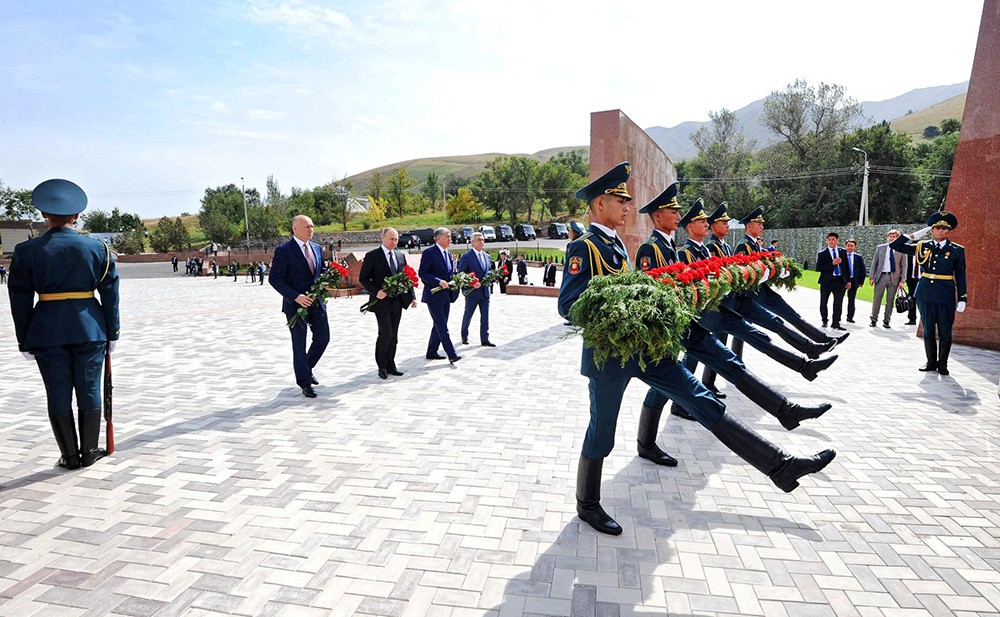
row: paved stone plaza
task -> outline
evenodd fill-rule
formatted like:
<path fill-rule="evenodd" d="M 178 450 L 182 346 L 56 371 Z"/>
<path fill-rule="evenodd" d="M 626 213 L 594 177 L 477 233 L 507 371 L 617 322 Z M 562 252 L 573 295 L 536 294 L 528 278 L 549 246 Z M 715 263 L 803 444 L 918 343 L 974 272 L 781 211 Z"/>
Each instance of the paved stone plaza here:
<path fill-rule="evenodd" d="M 636 380 L 626 393 L 615 450 L 605 465 L 604 504 L 626 530 L 621 537 L 600 536 L 575 517 L 574 481 L 587 416 L 587 381 L 579 373 L 580 337 L 569 337 L 552 298 L 494 296 L 491 337 L 498 348 L 461 347 L 459 364 L 423 359 L 431 321 L 424 306 L 404 313 L 398 363 L 405 377 L 379 380 L 374 365 L 375 318 L 358 312 L 362 298 L 336 299 L 329 304 L 333 341 L 317 371 L 319 399 L 304 399 L 292 379 L 290 346 L 277 294 L 268 286 L 180 277 L 122 280 L 122 341 L 115 359 L 116 454 L 85 470 L 69 472 L 53 467 L 59 455 L 47 421 L 40 374 L 16 352 L 5 289 L 0 299 L 0 615 L 130 615 L 148 617 L 219 615 L 658 615 L 877 616 L 1000 615 L 1000 354 L 959 346 L 953 350 L 950 377 L 919 373 L 923 347 L 897 315 L 892 330 L 868 329 L 865 302 L 835 365 L 811 383 L 748 349 L 747 365 L 798 402 L 834 402 L 834 410 L 790 433 L 726 384 L 728 409 L 786 448 L 803 454 L 834 446 L 839 456 L 823 473 L 804 479 L 800 490 L 785 495 L 694 423 L 668 417 L 659 444 L 682 461 L 676 469 L 655 466 L 635 456 L 636 423 L 645 388 Z M 819 292 L 800 289 L 789 298 L 806 315 L 815 318 Z M 452 308 L 451 333 L 457 343 L 462 299 Z"/>

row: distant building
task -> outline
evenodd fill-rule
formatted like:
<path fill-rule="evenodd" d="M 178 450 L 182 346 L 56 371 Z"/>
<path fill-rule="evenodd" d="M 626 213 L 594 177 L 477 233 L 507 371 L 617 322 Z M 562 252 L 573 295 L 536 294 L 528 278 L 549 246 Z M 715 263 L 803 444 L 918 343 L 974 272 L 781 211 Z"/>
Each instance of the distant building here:
<path fill-rule="evenodd" d="M 22 220 L 20 221 L 0 221 L 0 254 L 4 253 L 11 254 L 16 245 L 33 237 L 43 234 L 47 230 L 47 225 L 43 222 L 31 222 Z"/>

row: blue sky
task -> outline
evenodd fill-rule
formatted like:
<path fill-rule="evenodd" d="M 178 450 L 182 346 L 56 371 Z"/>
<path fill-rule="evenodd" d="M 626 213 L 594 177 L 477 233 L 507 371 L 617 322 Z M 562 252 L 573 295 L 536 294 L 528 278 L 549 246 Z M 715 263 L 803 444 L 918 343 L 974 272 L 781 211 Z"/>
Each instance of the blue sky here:
<path fill-rule="evenodd" d="M 263 190 L 267 174 L 273 174 L 286 194 L 293 186 L 308 188 L 374 167 L 413 158 L 490 152 L 527 153 L 589 142 L 589 112 L 619 108 L 644 127 L 707 119 L 708 110 L 740 108 L 799 78 L 841 84 L 858 101 L 887 99 L 916 88 L 956 83 L 969 79 L 983 4 L 978 0 L 947 3 L 918 1 L 762 2 L 520 2 L 250 0 L 245 2 L 0 0 L 0 182 L 27 189 L 52 176 L 73 179 L 89 193 L 91 207 L 139 212 L 142 216 L 196 212 L 205 187 L 241 182 Z"/>

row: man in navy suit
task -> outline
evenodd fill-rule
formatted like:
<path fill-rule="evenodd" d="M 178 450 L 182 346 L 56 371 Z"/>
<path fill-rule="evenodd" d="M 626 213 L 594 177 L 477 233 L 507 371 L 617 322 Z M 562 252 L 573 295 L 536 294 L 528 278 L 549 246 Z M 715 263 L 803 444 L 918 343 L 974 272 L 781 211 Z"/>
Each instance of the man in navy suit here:
<path fill-rule="evenodd" d="M 830 295 L 833 294 L 833 307 L 832 328 L 839 330 L 846 330 L 841 325 L 840 320 L 843 307 L 843 300 L 845 292 L 851 285 L 846 260 L 846 251 L 838 246 L 839 242 L 839 234 L 831 231 L 827 236 L 827 247 L 818 253 L 816 265 L 819 272 L 819 280 L 821 300 L 820 311 L 823 326 L 826 327 L 829 321 L 828 306 Z"/>
<path fill-rule="evenodd" d="M 448 330 L 448 319 L 450 312 L 450 304 L 457 300 L 459 290 L 451 288 L 449 283 L 455 271 L 448 248 L 451 243 L 451 233 L 448 228 L 440 227 L 435 230 L 435 244 L 423 251 L 418 270 L 419 277 L 424 284 L 424 289 L 421 300 L 427 305 L 433 322 L 433 326 L 429 339 L 426 355 L 426 359 L 445 359 L 437 352 L 442 345 L 449 361 L 453 364 L 462 358 L 455 351 Z M 438 293 L 431 293 L 434 288 L 442 288 Z"/>
<path fill-rule="evenodd" d="M 329 328 L 325 303 L 315 301 L 306 295 L 325 268 L 320 245 L 311 241 L 314 229 L 313 221 L 306 215 L 298 215 L 292 219 L 293 238 L 275 248 L 269 283 L 283 297 L 282 310 L 289 321 L 301 306 L 308 308 L 307 320 L 296 323 L 290 330 L 293 350 L 293 365 L 296 382 L 306 397 L 315 398 L 317 394 L 312 386 L 319 383 L 312 373 L 329 342 Z M 312 341 L 307 352 L 306 347 L 307 323 L 312 332 Z"/>
<path fill-rule="evenodd" d="M 496 347 L 489 339 L 489 308 L 491 291 L 490 286 L 484 286 L 477 284 L 474 289 L 465 296 L 465 307 L 462 321 L 461 334 L 463 344 L 468 344 L 469 328 L 472 317 L 478 307 L 480 314 L 480 335 L 481 345 L 487 347 Z M 458 264 L 458 271 L 472 273 L 481 281 L 491 270 L 492 262 L 490 256 L 483 251 L 485 241 L 482 233 L 476 231 L 472 236 L 471 244 L 472 248 L 461 257 Z"/>
<path fill-rule="evenodd" d="M 867 274 L 863 256 L 855 252 L 856 248 L 856 240 L 850 239 L 845 243 L 846 251 L 846 258 L 845 262 L 848 272 L 850 285 L 846 292 L 847 298 L 847 314 L 846 321 L 850 323 L 854 323 L 855 308 L 855 303 L 857 291 L 864 286 Z"/>
<path fill-rule="evenodd" d="M 112 353 L 119 337 L 118 274 L 109 248 L 105 243 L 78 235 L 72 228 L 87 204 L 87 196 L 79 186 L 67 180 L 56 179 L 43 182 L 32 192 L 32 205 L 41 211 L 49 229 L 45 234 L 16 245 L 10 267 L 9 298 L 18 348 L 26 358 L 37 363 L 47 394 L 49 418 L 61 455 L 57 465 L 69 469 L 89 466 L 108 452 L 98 447 L 102 412 L 101 381 L 105 352 Z M 75 390 L 78 410 L 79 444 L 72 411 L 72 397 Z"/>

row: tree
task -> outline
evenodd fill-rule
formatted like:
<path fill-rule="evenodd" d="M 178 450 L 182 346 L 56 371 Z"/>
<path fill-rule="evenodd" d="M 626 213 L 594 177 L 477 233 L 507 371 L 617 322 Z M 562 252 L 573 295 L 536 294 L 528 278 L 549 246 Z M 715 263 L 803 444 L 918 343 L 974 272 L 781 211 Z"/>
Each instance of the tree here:
<path fill-rule="evenodd" d="M 496 218 L 502 218 L 505 212 L 509 214 L 510 223 L 516 223 L 518 215 L 523 212 L 530 222 L 533 212 L 533 205 L 539 194 L 538 175 L 539 161 L 521 156 L 501 156 L 488 163 L 485 168 L 472 183 L 471 189 L 477 201 L 494 210 Z"/>
<path fill-rule="evenodd" d="M 393 170 L 386 183 L 386 189 L 388 201 L 390 205 L 389 215 L 393 217 L 401 217 L 404 215 L 408 199 L 408 189 L 413 186 L 414 182 L 410 177 L 406 169 L 401 166 Z"/>
<path fill-rule="evenodd" d="M 88 231 L 96 233 L 107 233 L 113 231 L 111 224 L 110 216 L 106 211 L 99 209 L 85 211 L 81 216 L 84 226 Z"/>
<path fill-rule="evenodd" d="M 281 234 L 281 223 L 284 219 L 284 209 L 261 205 L 252 206 L 248 206 L 248 215 L 251 233 L 251 237 L 255 239 L 266 248 L 277 244 L 276 240 Z"/>
<path fill-rule="evenodd" d="M 369 181 L 368 194 L 372 196 L 376 200 L 382 200 L 382 193 L 384 189 L 384 185 L 382 175 L 380 171 L 377 170 L 373 172 Z"/>
<path fill-rule="evenodd" d="M 586 151 L 581 149 L 558 153 L 549 159 L 550 163 L 566 167 L 573 173 L 583 178 L 589 178 L 589 158 Z"/>
<path fill-rule="evenodd" d="M 940 129 L 936 126 L 931 125 L 926 127 L 923 131 L 923 137 L 928 140 L 933 139 L 941 134 Z"/>
<path fill-rule="evenodd" d="M 851 125 L 861 118 L 862 112 L 860 104 L 852 98 L 846 96 L 842 86 L 822 83 L 815 89 L 803 80 L 797 80 L 782 92 L 774 91 L 765 99 L 762 121 L 769 130 L 783 137 L 785 141 L 795 152 L 803 169 L 829 148 L 837 136 L 848 130 Z"/>
<path fill-rule="evenodd" d="M 351 191 L 354 183 L 346 179 L 318 188 L 314 190 L 314 194 L 317 212 L 324 224 L 335 223 L 341 225 L 343 230 L 347 230 L 349 222 L 360 213 L 351 208 Z"/>
<path fill-rule="evenodd" d="M 135 229 L 145 229 L 142 220 L 137 213 L 122 213 L 119 208 L 115 207 L 110 214 L 100 209 L 89 210 L 80 216 L 87 230 L 96 233 L 118 233 Z"/>
<path fill-rule="evenodd" d="M 150 232 L 149 239 L 153 251 L 163 253 L 169 251 L 171 247 L 170 238 L 170 229 L 174 223 L 167 217 L 163 216 L 153 228 Z"/>
<path fill-rule="evenodd" d="M 126 231 L 116 238 L 114 243 L 114 247 L 117 252 L 128 255 L 142 253 L 145 248 L 145 231 L 137 229 L 131 229 Z"/>
<path fill-rule="evenodd" d="M 286 201 L 285 214 L 281 220 L 289 220 L 291 216 L 300 215 L 304 215 L 313 219 L 317 218 L 315 206 L 315 198 L 312 191 L 293 187 L 290 195 Z"/>
<path fill-rule="evenodd" d="M 430 209 L 435 211 L 437 202 L 441 195 L 441 184 L 438 175 L 433 171 L 428 173 L 424 184 L 421 190 L 421 194 L 429 200 Z"/>
<path fill-rule="evenodd" d="M 923 185 L 920 197 L 920 209 L 916 220 L 923 220 L 924 217 L 937 210 L 946 197 L 950 181 L 950 174 L 952 170 L 959 137 L 959 132 L 952 132 L 939 137 L 929 144 L 920 144 L 916 151 L 917 165 Z"/>
<path fill-rule="evenodd" d="M 244 219 L 243 207 L 244 203 L 243 193 L 234 183 L 219 187 L 206 189 L 205 194 L 201 201 L 202 206 L 198 216 L 200 226 L 209 240 L 219 244 L 233 244 L 238 236 Z"/>
<path fill-rule="evenodd" d="M 540 196 L 539 203 L 541 208 L 547 207 L 552 218 L 555 218 L 563 208 L 572 212 L 581 202 L 575 197 L 575 191 L 585 183 L 585 178 L 574 171 L 575 166 L 563 164 L 554 157 L 539 166 L 537 177 Z M 544 215 L 544 210 L 540 210 L 540 220 Z M 580 169 L 578 164 L 575 169 Z"/>
<path fill-rule="evenodd" d="M 946 119 L 941 122 L 941 130 L 942 134 L 946 135 L 959 132 L 961 127 L 961 121 L 954 119 Z"/>
<path fill-rule="evenodd" d="M 709 113 L 710 123 L 700 128 L 689 137 L 698 150 L 698 155 L 685 167 L 685 172 L 695 179 L 685 189 L 685 195 L 692 201 L 700 196 L 705 198 L 708 204 L 717 204 L 726 201 L 741 205 L 751 202 L 751 172 L 754 161 L 753 152 L 756 146 L 756 140 L 747 141 L 734 113 L 726 109 Z"/>
<path fill-rule="evenodd" d="M 474 197 L 472 191 L 466 188 L 460 188 L 456 196 L 448 199 L 446 205 L 447 219 L 453 223 L 462 223 L 478 221 L 482 217 L 483 211 L 483 206 Z"/>

